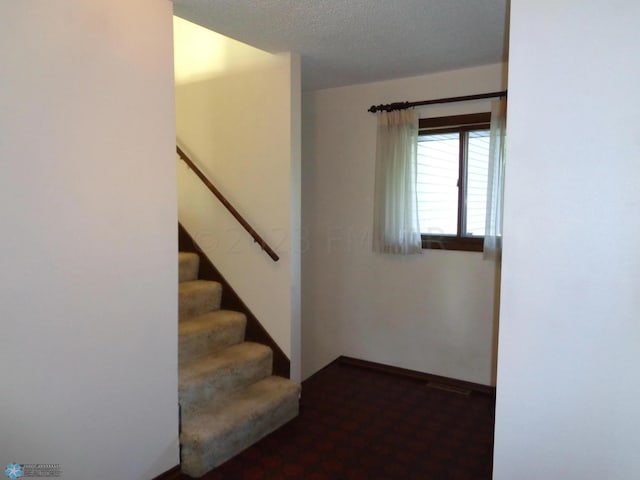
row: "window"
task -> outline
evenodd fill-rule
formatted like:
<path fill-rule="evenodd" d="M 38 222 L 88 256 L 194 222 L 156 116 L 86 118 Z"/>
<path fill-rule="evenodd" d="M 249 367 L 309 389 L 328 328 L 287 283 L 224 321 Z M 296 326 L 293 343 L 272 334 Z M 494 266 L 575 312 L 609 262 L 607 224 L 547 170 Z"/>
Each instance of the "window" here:
<path fill-rule="evenodd" d="M 419 125 L 417 180 L 418 206 L 423 248 L 476 251 L 482 251 L 486 212 L 490 129 L 490 113 L 421 119 Z"/>

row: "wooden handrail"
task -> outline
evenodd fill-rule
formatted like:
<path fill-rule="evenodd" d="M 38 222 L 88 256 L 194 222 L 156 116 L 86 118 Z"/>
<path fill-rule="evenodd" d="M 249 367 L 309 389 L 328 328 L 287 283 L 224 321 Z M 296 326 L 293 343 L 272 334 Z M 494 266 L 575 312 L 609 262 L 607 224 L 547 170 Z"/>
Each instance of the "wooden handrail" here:
<path fill-rule="evenodd" d="M 252 237 L 254 241 L 260 245 L 263 250 L 267 253 L 274 262 L 278 261 L 279 257 L 271 247 L 267 243 L 251 226 L 242 216 L 230 203 L 224 196 L 209 180 L 203 173 L 185 153 L 179 146 L 176 146 L 177 153 L 180 157 L 188 166 L 200 179 L 207 187 L 210 191 L 226 208 L 231 214 Z"/>

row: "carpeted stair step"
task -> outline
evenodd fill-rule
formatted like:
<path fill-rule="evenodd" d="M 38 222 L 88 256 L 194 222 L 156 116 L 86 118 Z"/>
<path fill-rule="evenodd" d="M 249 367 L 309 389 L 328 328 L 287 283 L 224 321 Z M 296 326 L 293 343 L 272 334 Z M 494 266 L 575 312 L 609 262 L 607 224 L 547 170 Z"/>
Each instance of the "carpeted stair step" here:
<path fill-rule="evenodd" d="M 205 355 L 219 351 L 227 347 L 243 342 L 246 328 L 246 316 L 239 312 L 224 310 L 219 310 L 183 320 L 179 324 L 179 364 L 183 364 Z"/>
<path fill-rule="evenodd" d="M 179 282 L 189 281 L 196 280 L 198 276 L 199 262 L 199 255 L 195 253 L 179 252 Z"/>
<path fill-rule="evenodd" d="M 218 404 L 234 392 L 248 385 L 271 375 L 272 371 L 272 351 L 269 347 L 251 342 L 243 342 L 179 366 L 179 397 L 182 415 L 185 419 L 205 405 L 212 406 Z"/>
<path fill-rule="evenodd" d="M 216 310 L 219 310 L 221 301 L 222 289 L 221 285 L 217 282 L 202 280 L 193 280 L 189 281 L 180 282 L 178 286 L 179 294 L 179 319 L 182 320 Z"/>
<path fill-rule="evenodd" d="M 221 403 L 183 421 L 181 437 L 182 472 L 193 477 L 199 477 L 224 462 L 295 417 L 298 413 L 299 385 L 284 378 L 271 376 L 233 393 Z"/>
<path fill-rule="evenodd" d="M 183 473 L 196 477 L 201 476 L 259 440 L 297 415 L 300 385 L 283 378 L 271 376 L 273 351 L 267 346 L 243 341 L 246 328 L 246 316 L 238 312 L 220 310 L 222 287 L 219 283 L 197 279 L 199 272 L 199 258 L 197 254 L 180 252 L 179 257 L 179 396 L 181 410 L 181 465 Z"/>

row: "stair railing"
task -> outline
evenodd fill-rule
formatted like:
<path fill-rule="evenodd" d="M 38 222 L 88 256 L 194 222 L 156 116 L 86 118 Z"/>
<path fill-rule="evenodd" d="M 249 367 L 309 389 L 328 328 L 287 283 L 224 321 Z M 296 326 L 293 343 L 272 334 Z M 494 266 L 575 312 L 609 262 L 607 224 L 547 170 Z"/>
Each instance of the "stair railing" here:
<path fill-rule="evenodd" d="M 274 262 L 278 261 L 279 257 L 273 249 L 268 244 L 251 226 L 223 195 L 184 152 L 179 146 L 176 146 L 176 150 L 178 155 L 187 165 L 200 179 L 209 190 L 225 207 L 240 224 L 251 236 L 255 242 L 259 244 L 260 246 Z"/>

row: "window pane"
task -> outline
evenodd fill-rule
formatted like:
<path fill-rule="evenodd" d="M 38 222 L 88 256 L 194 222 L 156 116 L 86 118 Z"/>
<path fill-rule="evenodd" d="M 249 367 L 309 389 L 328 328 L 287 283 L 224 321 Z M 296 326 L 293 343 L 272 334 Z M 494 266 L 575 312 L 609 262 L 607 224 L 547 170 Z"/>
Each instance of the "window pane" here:
<path fill-rule="evenodd" d="M 459 133 L 421 135 L 418 144 L 418 160 L 417 177 L 418 205 L 421 233 L 436 235 L 457 235 L 458 195 L 459 151 Z"/>
<path fill-rule="evenodd" d="M 467 167 L 466 232 L 462 235 L 467 236 L 484 236 L 486 212 L 488 171 L 489 147 L 490 134 L 489 130 L 470 131 L 468 135 Z"/>

